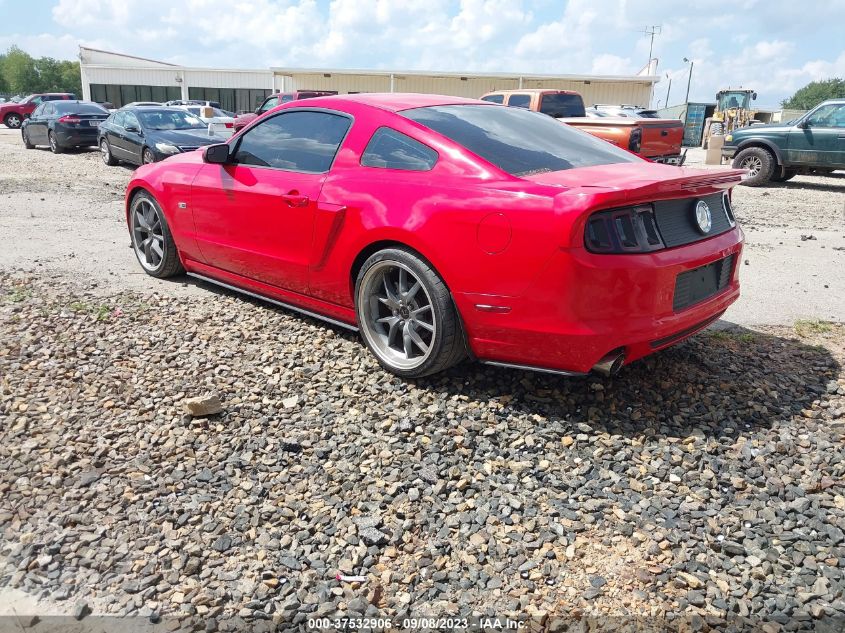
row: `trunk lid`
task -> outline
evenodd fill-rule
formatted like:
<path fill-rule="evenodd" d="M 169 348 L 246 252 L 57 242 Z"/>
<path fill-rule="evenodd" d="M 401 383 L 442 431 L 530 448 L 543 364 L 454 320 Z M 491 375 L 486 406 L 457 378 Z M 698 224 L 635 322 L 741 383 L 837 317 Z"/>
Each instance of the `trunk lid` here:
<path fill-rule="evenodd" d="M 609 202 L 639 202 L 699 195 L 729 189 L 740 182 L 745 170 L 727 169 L 701 169 L 673 166 L 642 161 L 631 163 L 620 163 L 535 174 L 523 177 L 524 180 L 547 186 L 557 187 L 570 194 L 594 195 L 603 197 Z"/>

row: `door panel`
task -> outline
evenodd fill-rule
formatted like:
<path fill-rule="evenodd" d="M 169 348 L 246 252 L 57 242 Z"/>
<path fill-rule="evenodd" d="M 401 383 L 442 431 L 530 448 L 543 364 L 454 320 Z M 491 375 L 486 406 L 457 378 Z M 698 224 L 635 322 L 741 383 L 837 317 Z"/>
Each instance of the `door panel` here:
<path fill-rule="evenodd" d="M 348 117 L 325 112 L 288 110 L 260 122 L 235 141 L 231 150 L 233 164 L 222 165 L 206 164 L 199 171 L 192 184 L 191 204 L 199 249 L 207 264 L 294 292 L 307 293 L 314 219 L 322 186 L 338 149 L 351 123 Z"/>
<path fill-rule="evenodd" d="M 306 293 L 312 229 L 317 202 L 325 174 L 301 174 L 244 165 L 217 165 L 207 164 L 199 171 L 192 184 L 191 204 L 199 249 L 207 264 L 285 289 Z"/>
<path fill-rule="evenodd" d="M 832 167 L 845 165 L 845 104 L 828 104 L 820 106 L 805 119 L 803 128 L 795 127 L 789 132 L 788 147 L 788 160 L 797 164 L 810 165 L 828 165 Z"/>

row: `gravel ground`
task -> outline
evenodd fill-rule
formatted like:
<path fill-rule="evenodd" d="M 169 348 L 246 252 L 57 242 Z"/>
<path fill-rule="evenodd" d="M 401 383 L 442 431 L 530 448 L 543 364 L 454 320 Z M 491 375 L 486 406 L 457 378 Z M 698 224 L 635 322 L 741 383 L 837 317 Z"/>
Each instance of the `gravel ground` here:
<path fill-rule="evenodd" d="M 0 440 L 1 584 L 72 606 L 82 600 L 97 614 L 174 615 L 230 629 L 239 618 L 266 623 L 300 624 L 309 615 L 465 615 L 471 612 L 525 617 L 538 614 L 699 615 L 701 627 L 732 615 L 792 630 L 845 614 L 845 374 L 845 326 L 808 322 L 795 331 L 779 328 L 711 332 L 631 367 L 614 380 L 567 380 L 465 364 L 437 379 L 406 383 L 383 372 L 351 334 L 226 294 L 208 293 L 192 302 L 159 294 L 123 293 L 111 296 L 51 280 L 0 273 L 0 414 L 6 419 Z M 208 393 L 220 396 L 223 412 L 195 418 L 182 411 L 183 399 Z M 338 582 L 337 572 L 367 576 L 364 583 Z"/>
<path fill-rule="evenodd" d="M 0 228 L 7 237 L 0 253 L 0 613 L 34 611 L 20 596 L 38 597 L 38 613 L 94 612 L 198 622 L 199 630 L 232 630 L 244 618 L 255 631 L 275 623 L 283 628 L 315 615 L 492 614 L 525 617 L 549 614 L 599 618 L 603 614 L 683 618 L 684 630 L 703 630 L 727 618 L 745 618 L 767 630 L 841 630 L 845 613 L 845 324 L 845 295 L 841 270 L 845 262 L 845 179 L 798 177 L 789 186 L 736 190 L 735 203 L 749 241 L 742 273 L 744 294 L 722 327 L 628 368 L 614 380 L 571 380 L 465 364 L 438 378 L 408 384 L 383 372 L 352 334 L 199 284 L 156 281 L 142 274 L 128 246 L 121 197 L 130 169 L 104 167 L 95 151 L 60 155 L 22 149 L 17 134 L 0 128 Z M 198 418 L 185 413 L 184 400 L 211 393 L 222 401 L 222 412 Z M 364 583 L 337 581 L 337 572 L 366 576 Z"/>

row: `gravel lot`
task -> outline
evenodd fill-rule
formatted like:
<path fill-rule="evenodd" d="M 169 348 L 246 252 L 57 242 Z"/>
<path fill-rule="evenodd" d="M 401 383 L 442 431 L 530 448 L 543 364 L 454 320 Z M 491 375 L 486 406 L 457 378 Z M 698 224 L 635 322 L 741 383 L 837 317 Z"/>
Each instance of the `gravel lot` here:
<path fill-rule="evenodd" d="M 748 289 L 729 320 L 756 326 L 712 331 L 630 367 L 617 378 L 571 380 L 465 364 L 435 379 L 405 383 L 383 372 L 351 333 L 197 284 L 150 280 L 136 267 L 122 222 L 121 193 L 130 171 L 104 167 L 94 153 L 61 155 L 18 149 L 16 135 L 0 131 L 0 227 L 7 238 L 0 260 L 0 550 L 0 613 L 11 613 L 18 595 L 40 597 L 50 610 L 176 618 L 198 622 L 199 630 L 233 630 L 242 618 L 255 630 L 303 623 L 309 615 L 506 615 L 541 619 L 541 615 L 683 617 L 684 630 L 704 630 L 728 618 L 744 618 L 765 630 L 840 630 L 845 609 L 845 333 L 843 300 L 843 198 L 845 179 L 797 178 L 795 188 L 737 189 L 737 209 L 750 241 L 743 276 Z M 184 414 L 183 399 L 206 393 L 218 394 L 224 411 L 204 418 Z M 337 572 L 366 576 L 364 583 L 337 581 Z M 775 281 L 802 277 L 798 289 Z"/>

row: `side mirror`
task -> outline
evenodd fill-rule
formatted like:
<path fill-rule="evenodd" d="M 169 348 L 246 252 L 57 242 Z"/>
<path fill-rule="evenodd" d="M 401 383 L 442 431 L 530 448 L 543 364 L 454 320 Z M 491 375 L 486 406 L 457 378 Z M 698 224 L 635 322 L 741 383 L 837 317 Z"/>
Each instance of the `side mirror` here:
<path fill-rule="evenodd" d="M 260 106 L 254 110 L 254 114 L 259 115 L 261 114 L 261 108 Z"/>
<path fill-rule="evenodd" d="M 140 135 L 141 131 L 138 126 L 133 125 L 129 125 L 124 129 L 128 132 L 139 133 Z"/>
<path fill-rule="evenodd" d="M 752 100 L 756 100 L 757 98 L 757 94 L 758 93 L 754 92 L 752 94 Z"/>
<path fill-rule="evenodd" d="M 204 162 L 212 164 L 226 164 L 230 162 L 229 144 L 224 143 L 209 145 L 203 150 L 203 158 Z"/>

